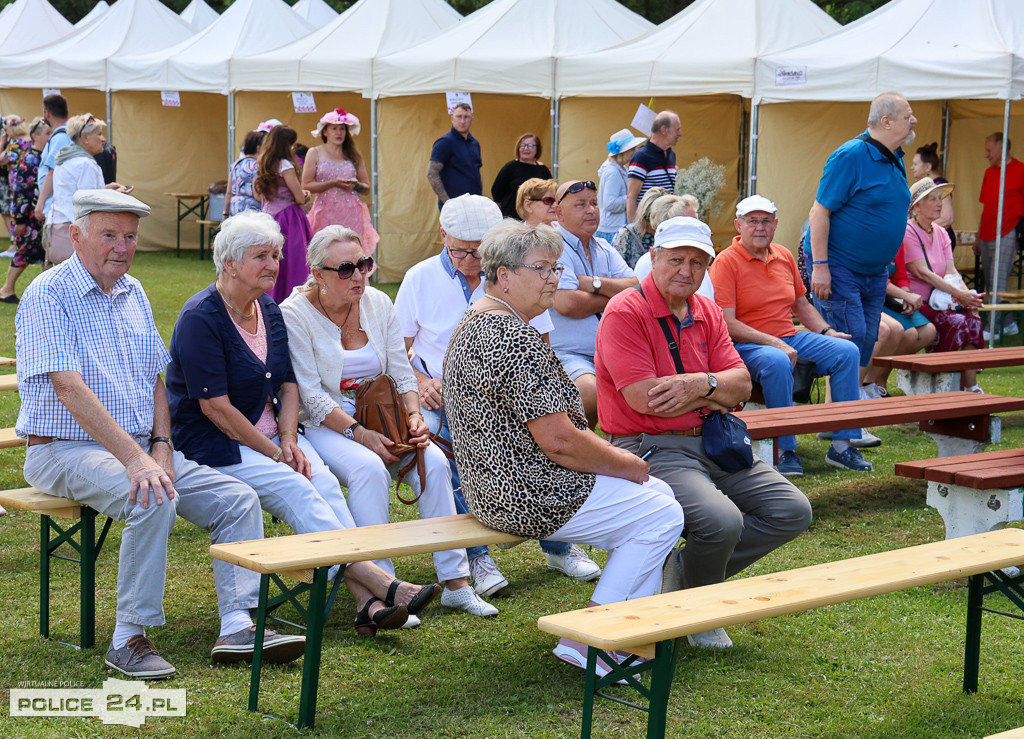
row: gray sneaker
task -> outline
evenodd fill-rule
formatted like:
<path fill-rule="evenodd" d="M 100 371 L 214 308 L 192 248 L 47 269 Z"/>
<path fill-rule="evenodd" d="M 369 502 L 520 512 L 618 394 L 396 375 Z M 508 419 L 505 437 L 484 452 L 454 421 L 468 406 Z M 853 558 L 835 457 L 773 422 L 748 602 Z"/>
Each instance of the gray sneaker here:
<path fill-rule="evenodd" d="M 683 589 L 683 569 L 681 560 L 682 546 L 673 549 L 663 566 L 660 593 L 674 592 Z"/>
<path fill-rule="evenodd" d="M 129 677 L 141 679 L 162 679 L 174 675 L 176 671 L 174 666 L 161 657 L 150 640 L 144 636 L 136 635 L 129 638 L 125 645 L 119 649 L 114 649 L 112 644 L 108 649 L 105 660 L 107 666 Z"/>
<path fill-rule="evenodd" d="M 217 663 L 252 662 L 255 645 L 255 626 L 251 626 L 217 641 L 212 650 L 212 660 Z M 264 635 L 263 658 L 266 662 L 280 664 L 291 662 L 304 654 L 305 648 L 305 637 L 300 635 L 283 635 L 270 630 L 265 630 Z"/>

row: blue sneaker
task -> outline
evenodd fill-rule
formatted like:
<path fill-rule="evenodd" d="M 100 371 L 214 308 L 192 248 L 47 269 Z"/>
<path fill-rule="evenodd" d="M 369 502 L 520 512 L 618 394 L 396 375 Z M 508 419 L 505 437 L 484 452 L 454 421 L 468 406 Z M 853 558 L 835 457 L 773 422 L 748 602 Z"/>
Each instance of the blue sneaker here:
<path fill-rule="evenodd" d="M 775 469 L 781 474 L 788 477 L 803 477 L 804 471 L 800 459 L 796 452 L 791 450 L 781 450 L 778 463 Z"/>
<path fill-rule="evenodd" d="M 839 453 L 834 446 L 830 446 L 826 455 L 826 462 L 830 465 L 837 468 L 863 472 L 873 471 L 873 464 L 865 460 L 858 449 L 852 446 L 848 447 L 844 452 Z"/>

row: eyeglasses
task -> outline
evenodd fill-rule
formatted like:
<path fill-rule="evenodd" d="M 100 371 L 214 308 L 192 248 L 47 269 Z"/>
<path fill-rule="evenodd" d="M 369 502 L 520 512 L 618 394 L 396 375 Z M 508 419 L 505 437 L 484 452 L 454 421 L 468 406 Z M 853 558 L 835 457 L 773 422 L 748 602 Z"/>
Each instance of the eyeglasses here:
<path fill-rule="evenodd" d="M 478 250 L 473 250 L 455 249 L 449 248 L 449 252 L 451 256 L 459 259 L 470 258 L 479 259 L 480 255 Z"/>
<path fill-rule="evenodd" d="M 567 189 L 557 201 L 559 204 L 568 195 L 582 192 L 585 189 L 589 189 L 597 193 L 597 185 L 592 181 L 577 181 L 568 187 Z"/>
<path fill-rule="evenodd" d="M 536 143 L 532 142 L 524 142 L 519 145 L 519 148 L 537 148 L 537 147 Z"/>
<path fill-rule="evenodd" d="M 759 227 L 770 227 L 776 223 L 776 219 L 772 218 L 755 219 L 747 218 L 741 218 L 744 222 L 756 228 Z"/>
<path fill-rule="evenodd" d="M 343 262 L 336 267 L 329 267 L 325 266 L 320 268 L 321 270 L 337 272 L 340 279 L 350 279 L 353 275 L 357 268 L 361 274 L 368 274 L 374 268 L 374 261 L 372 257 L 367 256 L 360 259 L 356 263 L 348 262 Z"/>
<path fill-rule="evenodd" d="M 526 199 L 535 202 L 542 202 L 549 207 L 556 204 L 556 199 L 552 196 L 546 196 L 542 198 L 533 198 L 531 197 Z"/>
<path fill-rule="evenodd" d="M 528 264 L 520 263 L 511 266 L 529 268 L 535 270 L 539 277 L 543 280 L 548 280 L 553 273 L 560 279 L 565 269 L 564 265 L 558 264 L 552 267 L 547 265 L 539 264 Z"/>

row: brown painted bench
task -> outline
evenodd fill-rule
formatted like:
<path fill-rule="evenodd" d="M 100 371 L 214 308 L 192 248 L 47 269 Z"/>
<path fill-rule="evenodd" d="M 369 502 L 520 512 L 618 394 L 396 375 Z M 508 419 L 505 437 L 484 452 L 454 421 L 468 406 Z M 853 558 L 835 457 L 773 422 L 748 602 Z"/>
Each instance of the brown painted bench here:
<path fill-rule="evenodd" d="M 913 395 L 962 390 L 962 371 L 972 369 L 988 369 L 1024 365 L 1024 346 L 1013 346 L 979 350 L 890 356 L 873 358 L 873 365 L 897 370 L 897 386 L 908 395 Z"/>
<path fill-rule="evenodd" d="M 737 414 L 747 425 L 752 440 L 761 441 L 759 456 L 770 464 L 776 463 L 778 450 L 774 440 L 781 436 L 917 422 L 920 428 L 936 441 L 939 456 L 954 456 L 982 451 L 989 443 L 998 443 L 1001 435 L 1001 420 L 991 414 L 1024 409 L 1024 399 L 1012 397 L 956 391 L 926 395 L 904 396 L 742 411 Z"/>
<path fill-rule="evenodd" d="M 683 636 L 706 630 L 737 625 L 915 587 L 968 577 L 967 620 L 963 681 L 964 692 L 977 692 L 981 639 L 981 623 L 985 594 L 998 591 L 1007 595 L 1019 608 L 1024 601 L 1024 577 L 1010 578 L 1001 569 L 1024 561 L 1024 529 L 1008 529 L 938 542 L 797 569 L 545 616 L 537 621 L 540 631 L 586 643 L 588 648 L 581 737 L 591 736 L 594 697 L 603 697 L 648 712 L 647 738 L 665 737 L 667 705 Z M 646 708 L 625 701 L 620 695 L 606 695 L 602 690 L 622 679 L 649 701 Z M 629 658 L 603 678 L 595 676 L 598 655 L 611 665 L 613 650 L 650 659 L 640 664 Z M 651 674 L 649 685 L 642 681 L 645 674 Z"/>
<path fill-rule="evenodd" d="M 927 502 L 940 512 L 946 525 L 946 537 L 950 538 L 994 530 L 1004 527 L 1006 523 L 1024 520 L 1024 449 L 1017 448 L 953 457 L 930 459 L 897 463 L 894 468 L 897 475 L 927 481 Z"/>

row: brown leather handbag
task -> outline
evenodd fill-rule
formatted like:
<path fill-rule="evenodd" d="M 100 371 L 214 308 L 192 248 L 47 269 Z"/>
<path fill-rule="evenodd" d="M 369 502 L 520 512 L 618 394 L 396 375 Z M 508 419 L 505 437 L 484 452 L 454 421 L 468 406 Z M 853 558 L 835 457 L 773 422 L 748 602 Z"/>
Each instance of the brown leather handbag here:
<path fill-rule="evenodd" d="M 395 494 L 402 503 L 410 505 L 417 502 L 426 483 L 424 449 L 407 442 L 411 435 L 409 416 L 393 378 L 387 374 L 383 374 L 371 380 L 361 382 L 356 393 L 356 421 L 367 429 L 381 434 L 395 443 L 387 449 L 398 458 L 411 451 L 416 451 L 415 457 L 399 470 Z M 416 464 L 421 484 L 421 493 L 411 500 L 404 499 L 400 493 L 401 480 L 412 468 Z"/>

